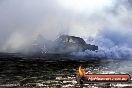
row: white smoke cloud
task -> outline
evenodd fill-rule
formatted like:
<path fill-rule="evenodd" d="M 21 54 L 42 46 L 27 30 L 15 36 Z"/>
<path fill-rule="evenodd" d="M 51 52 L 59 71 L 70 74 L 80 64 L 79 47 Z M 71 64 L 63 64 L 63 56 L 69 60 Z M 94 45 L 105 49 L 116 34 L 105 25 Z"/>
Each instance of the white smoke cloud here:
<path fill-rule="evenodd" d="M 9 0 L 5 0 L 0 2 L 0 12 L 1 10 L 0 19 L 0 51 L 5 51 L 9 52 L 8 50 L 14 51 L 18 49 L 23 49 L 23 48 L 28 46 L 29 43 L 33 43 L 32 42 L 37 36 L 41 34 L 42 35 L 47 39 L 52 40 L 50 39 L 55 39 L 60 33 L 67 32 L 67 29 L 62 28 L 64 23 L 66 27 L 67 26 L 69 22 L 66 20 L 70 19 L 64 14 L 66 12 L 61 12 L 61 10 L 57 5 L 56 1 L 44 0 L 37 0 L 39 1 L 33 0 L 15 0 L 11 1 Z"/>
<path fill-rule="evenodd" d="M 119 1 L 121 2 L 117 2 L 115 5 L 115 8 L 111 8 L 108 10 L 107 8 L 107 10 L 100 13 L 97 13 L 97 16 L 94 15 L 92 16 L 95 17 L 96 19 L 95 21 L 99 22 L 101 26 L 100 25 L 98 30 L 97 28 L 98 31 L 95 36 L 91 37 L 90 36 L 87 40 L 87 44 L 88 43 L 94 44 L 99 46 L 99 50 L 97 51 L 91 51 L 87 50 L 84 52 L 73 53 L 74 55 L 85 56 L 95 57 L 108 58 L 116 58 L 131 59 L 132 55 L 132 43 L 131 39 L 132 35 L 131 33 L 132 33 L 131 25 L 132 21 L 132 16 L 130 15 L 132 12 L 130 9 L 131 3 L 129 3 L 129 0 L 128 1 L 122 0 Z M 96 17 L 98 16 L 99 18 L 96 18 Z M 94 26 L 94 25 L 95 24 L 91 25 Z M 101 23 L 100 21 L 101 19 Z"/>
<path fill-rule="evenodd" d="M 15 51 L 19 49 L 27 48 L 37 36 L 41 34 L 45 38 L 49 40 L 53 40 L 61 34 L 67 34 L 81 37 L 85 39 L 87 43 L 91 43 L 99 46 L 99 50 L 95 52 L 86 50 L 85 52 L 78 52 L 79 55 L 94 56 L 113 58 L 120 58 L 131 57 L 132 55 L 132 43 L 131 39 L 132 35 L 132 31 L 131 27 L 132 19 L 131 13 L 132 13 L 131 9 L 130 9 L 132 5 L 131 0 L 119 0 L 115 2 L 112 2 L 111 5 L 104 5 L 104 7 L 100 10 L 93 8 L 95 9 L 86 9 L 82 11 L 77 12 L 72 9 L 71 11 L 70 8 L 66 9 L 61 4 L 60 6 L 59 0 L 18 0 L 12 0 L 14 1 L 6 0 L 2 0 L 0 3 L 0 36 L 0 51 Z M 63 3 L 62 0 L 61 3 Z"/>

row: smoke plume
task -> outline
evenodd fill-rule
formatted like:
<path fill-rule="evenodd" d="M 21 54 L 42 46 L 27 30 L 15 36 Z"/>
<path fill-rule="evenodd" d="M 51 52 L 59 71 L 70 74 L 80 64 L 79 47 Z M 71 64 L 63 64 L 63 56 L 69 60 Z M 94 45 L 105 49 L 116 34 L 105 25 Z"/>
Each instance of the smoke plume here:
<path fill-rule="evenodd" d="M 62 3 L 62 0 L 60 4 L 60 0 L 11 0 L 1 0 L 0 3 L 0 12 L 1 10 L 0 19 L 0 51 L 3 52 L 15 52 L 18 50 L 22 50 L 27 49 L 38 36 L 41 35 L 46 39 L 48 40 L 52 40 L 56 39 L 59 35 L 65 34 L 77 36 L 84 38 L 87 43 L 94 44 L 99 46 L 99 50 L 97 51 L 92 51 L 86 50 L 85 52 L 81 52 L 75 53 L 73 53 L 77 55 L 88 56 L 106 57 L 110 58 L 131 58 L 132 54 L 132 43 L 131 39 L 132 35 L 132 31 L 131 27 L 132 21 L 132 15 L 131 17 L 132 9 L 131 11 L 132 4 L 131 0 L 117 0 L 119 1 L 111 0 L 109 1 L 113 1 L 108 5 L 104 5 L 102 8 L 98 9 L 99 7 L 98 6 L 93 9 L 87 9 L 80 11 L 68 8 L 63 7 Z"/>

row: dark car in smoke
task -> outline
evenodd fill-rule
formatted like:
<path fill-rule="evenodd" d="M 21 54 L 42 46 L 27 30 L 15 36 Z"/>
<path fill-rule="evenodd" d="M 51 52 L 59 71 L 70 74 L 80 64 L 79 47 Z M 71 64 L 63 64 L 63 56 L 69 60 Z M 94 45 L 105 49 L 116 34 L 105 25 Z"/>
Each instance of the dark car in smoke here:
<path fill-rule="evenodd" d="M 98 46 L 87 44 L 86 43 L 82 38 L 73 36 L 65 35 L 63 35 L 59 37 L 55 42 L 56 44 L 55 51 L 62 53 L 76 52 L 80 51 L 84 51 L 88 49 L 89 50 L 94 50 L 92 51 L 97 50 L 98 50 Z"/>

